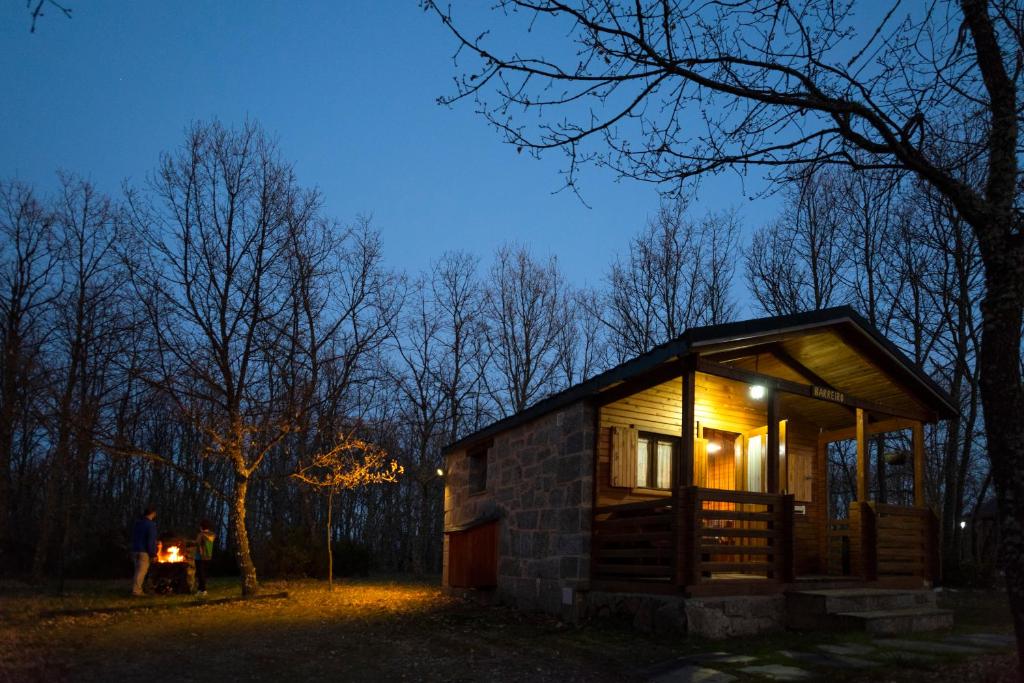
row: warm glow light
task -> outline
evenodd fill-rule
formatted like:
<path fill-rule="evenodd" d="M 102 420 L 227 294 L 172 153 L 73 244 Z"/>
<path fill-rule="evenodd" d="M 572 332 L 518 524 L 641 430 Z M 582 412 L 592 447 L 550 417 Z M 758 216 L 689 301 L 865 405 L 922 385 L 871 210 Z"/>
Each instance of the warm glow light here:
<path fill-rule="evenodd" d="M 436 472 L 439 477 L 443 477 L 444 475 L 444 470 L 441 468 L 437 468 Z"/>
<path fill-rule="evenodd" d="M 765 396 L 766 390 L 763 385 L 751 385 L 749 389 L 749 395 L 752 399 L 756 400 L 760 400 Z"/>
<path fill-rule="evenodd" d="M 171 563 L 186 562 L 186 557 L 178 545 L 172 545 L 165 548 L 158 544 L 157 562 L 164 563 Z"/>
<path fill-rule="evenodd" d="M 709 442 L 707 445 L 707 453 L 711 454 L 719 452 L 722 448 L 720 444 L 716 442 Z"/>

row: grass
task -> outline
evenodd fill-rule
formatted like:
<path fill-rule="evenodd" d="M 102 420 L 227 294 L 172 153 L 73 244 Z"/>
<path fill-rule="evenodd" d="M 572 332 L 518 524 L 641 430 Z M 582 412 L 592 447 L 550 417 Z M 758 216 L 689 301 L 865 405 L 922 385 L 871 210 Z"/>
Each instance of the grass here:
<path fill-rule="evenodd" d="M 198 600 L 190 596 L 132 598 L 125 595 L 125 582 L 74 582 L 63 598 L 19 584 L 0 584 L 0 681 L 47 680 L 102 681 L 141 678 L 151 680 L 301 680 L 319 678 L 339 680 L 512 681 L 641 681 L 651 666 L 704 650 L 756 655 L 761 663 L 793 663 L 778 653 L 782 649 L 810 650 L 818 643 L 857 640 L 849 635 L 785 633 L 719 642 L 642 634 L 610 622 L 570 628 L 551 618 L 500 607 L 483 607 L 444 596 L 432 583 L 378 580 L 343 582 L 331 593 L 318 581 L 267 582 L 264 592 L 288 591 L 288 599 L 209 604 L 186 610 Z M 948 593 L 942 598 L 958 611 L 958 630 L 1007 632 L 1011 626 L 1004 594 Z M 929 680 L 942 681 L 948 670 L 958 683 L 982 679 L 1007 662 L 1007 654 L 993 657 L 966 659 L 954 656 L 926 667 Z M 883 672 L 894 680 L 912 680 L 925 676 L 920 664 L 899 663 Z M 230 579 L 211 582 L 209 599 L 238 596 L 238 584 Z M 869 677 L 857 672 L 833 673 L 829 680 L 889 680 L 874 670 Z M 130 611 L 110 614 L 88 613 L 46 617 L 55 611 L 99 609 L 133 607 Z M 977 678 L 962 671 L 966 666 L 982 671 Z"/>

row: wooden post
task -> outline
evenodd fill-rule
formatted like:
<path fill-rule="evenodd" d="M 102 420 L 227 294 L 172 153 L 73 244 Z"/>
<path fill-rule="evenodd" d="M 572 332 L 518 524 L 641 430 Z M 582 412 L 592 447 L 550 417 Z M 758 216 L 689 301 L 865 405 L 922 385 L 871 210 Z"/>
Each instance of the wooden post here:
<path fill-rule="evenodd" d="M 681 431 L 680 468 L 679 475 L 676 479 L 678 487 L 687 487 L 693 485 L 694 475 L 694 441 L 695 437 L 694 416 L 695 373 L 696 361 L 695 357 L 689 357 L 683 360 L 681 402 Z"/>
<path fill-rule="evenodd" d="M 694 402 L 696 357 L 687 357 L 682 362 L 681 387 L 681 435 L 679 453 L 675 463 L 673 494 L 675 507 L 674 514 L 675 551 L 674 574 L 676 586 L 681 589 L 691 583 L 693 574 L 693 551 L 696 541 L 694 534 L 694 491 L 692 487 L 694 476 Z"/>
<path fill-rule="evenodd" d="M 767 442 L 766 446 L 767 492 L 775 494 L 780 493 L 780 468 L 779 445 L 779 420 L 778 393 L 770 387 L 767 391 Z"/>
<path fill-rule="evenodd" d="M 857 478 L 857 502 L 864 502 L 868 500 L 869 492 L 869 467 L 866 438 L 866 417 L 862 408 L 856 408 L 856 456 Z"/>
<path fill-rule="evenodd" d="M 912 429 L 913 473 L 914 477 L 914 503 L 915 507 L 921 508 L 925 507 L 925 496 L 924 475 L 925 467 L 923 426 L 921 422 L 914 422 Z"/>

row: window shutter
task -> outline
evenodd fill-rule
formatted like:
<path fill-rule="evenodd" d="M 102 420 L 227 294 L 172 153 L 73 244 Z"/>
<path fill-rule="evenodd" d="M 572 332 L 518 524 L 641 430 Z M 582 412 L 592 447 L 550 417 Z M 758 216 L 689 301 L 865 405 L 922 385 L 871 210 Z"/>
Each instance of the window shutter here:
<path fill-rule="evenodd" d="M 617 427 L 611 427 L 611 486 L 633 488 L 636 484 L 636 471 L 638 431 L 631 427 Z"/>

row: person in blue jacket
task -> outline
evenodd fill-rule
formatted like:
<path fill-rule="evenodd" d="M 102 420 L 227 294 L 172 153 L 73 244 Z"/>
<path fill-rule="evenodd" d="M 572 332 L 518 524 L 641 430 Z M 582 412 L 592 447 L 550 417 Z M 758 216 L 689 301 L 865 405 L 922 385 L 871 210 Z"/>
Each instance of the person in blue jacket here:
<path fill-rule="evenodd" d="M 155 522 L 156 510 L 154 506 L 148 506 L 134 524 L 132 530 L 131 551 L 135 569 L 132 588 L 132 596 L 143 596 L 143 584 L 147 574 L 151 560 L 155 560 L 157 553 L 157 527 Z"/>

